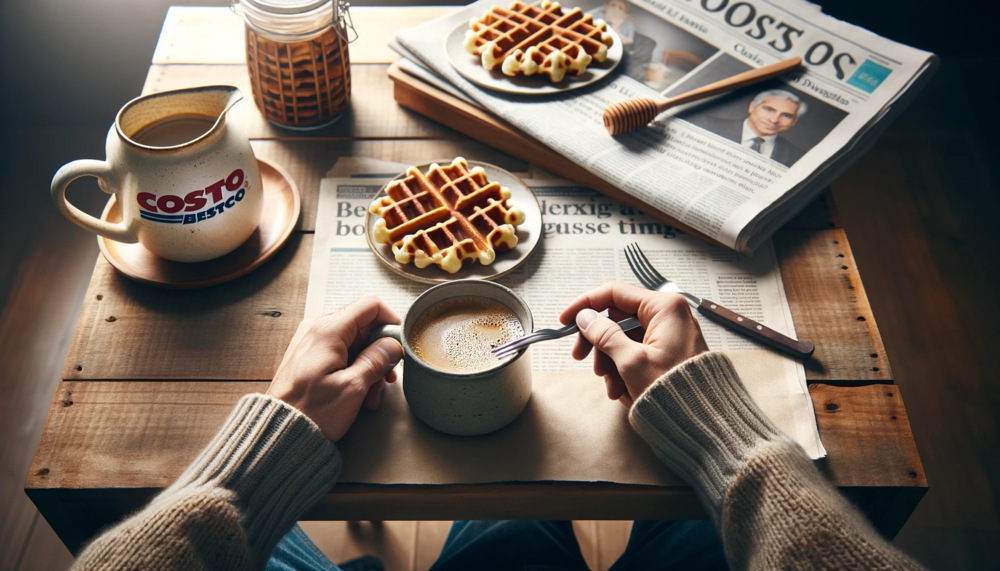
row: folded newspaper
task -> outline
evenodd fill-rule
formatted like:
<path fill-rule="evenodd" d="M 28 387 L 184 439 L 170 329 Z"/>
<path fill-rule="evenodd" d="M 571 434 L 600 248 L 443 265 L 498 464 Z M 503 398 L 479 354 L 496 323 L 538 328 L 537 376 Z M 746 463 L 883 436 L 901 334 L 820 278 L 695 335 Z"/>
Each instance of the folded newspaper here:
<path fill-rule="evenodd" d="M 578 166 L 581 173 L 614 188 L 616 197 L 641 206 L 646 213 L 732 250 L 751 253 L 819 194 L 841 172 L 872 144 L 892 118 L 903 110 L 929 78 L 939 59 L 933 54 L 896 43 L 822 13 L 817 4 L 791 0 L 567 0 L 563 9 L 577 7 L 608 24 L 616 41 L 604 62 L 593 61 L 582 75 L 569 74 L 557 84 L 542 76 L 513 78 L 481 67 L 479 58 L 464 49 L 471 20 L 510 0 L 490 0 L 476 3 L 447 16 L 399 32 L 392 46 L 405 57 L 397 64 L 404 75 L 469 104 Z M 801 57 L 804 65 L 786 75 L 719 96 L 668 110 L 647 126 L 613 138 L 603 127 L 601 112 L 610 104 L 638 97 L 670 97 L 745 71 L 793 57 Z M 480 140 L 498 137 L 468 121 L 443 119 L 446 124 Z M 525 144 L 521 158 L 535 162 L 540 158 Z"/>

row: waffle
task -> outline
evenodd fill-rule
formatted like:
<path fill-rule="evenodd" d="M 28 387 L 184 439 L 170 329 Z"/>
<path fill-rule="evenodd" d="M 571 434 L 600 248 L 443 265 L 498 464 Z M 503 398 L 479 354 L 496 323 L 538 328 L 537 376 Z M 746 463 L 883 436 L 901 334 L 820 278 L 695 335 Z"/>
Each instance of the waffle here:
<path fill-rule="evenodd" d="M 594 19 L 577 8 L 564 12 L 559 3 L 544 0 L 539 4 L 528 5 L 516 0 L 507 8 L 494 6 L 481 18 L 473 18 L 470 22 L 464 45 L 467 52 L 480 57 L 483 68 L 492 72 L 499 66 L 505 75 L 513 77 L 521 74 L 528 76 L 539 74 L 547 75 L 552 83 L 560 83 L 568 71 L 581 76 L 593 60 L 603 62 L 613 41 L 605 23 Z"/>
<path fill-rule="evenodd" d="M 426 174 L 416 167 L 409 167 L 404 177 L 387 184 L 385 195 L 373 201 L 369 208 L 369 212 L 380 217 L 374 224 L 372 235 L 377 244 L 390 244 L 396 261 L 406 264 L 412 261 L 419 269 L 434 264 L 449 273 L 455 273 L 466 263 L 492 264 L 497 254 L 514 248 L 517 244 L 516 227 L 524 222 L 525 212 L 509 202 L 510 190 L 488 179 L 482 166 L 470 169 L 466 160 L 459 156 L 449 165 L 432 164 Z"/>

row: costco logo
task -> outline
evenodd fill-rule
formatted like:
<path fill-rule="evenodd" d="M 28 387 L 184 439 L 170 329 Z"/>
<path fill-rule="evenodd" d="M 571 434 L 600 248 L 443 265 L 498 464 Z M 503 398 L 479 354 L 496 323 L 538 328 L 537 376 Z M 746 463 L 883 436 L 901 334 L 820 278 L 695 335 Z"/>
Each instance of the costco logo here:
<path fill-rule="evenodd" d="M 243 169 L 236 169 L 226 177 L 204 188 L 192 191 L 183 196 L 171 195 L 157 195 L 147 192 L 138 192 L 137 199 L 142 219 L 169 224 L 191 224 L 208 220 L 223 214 L 245 198 L 247 182 Z"/>

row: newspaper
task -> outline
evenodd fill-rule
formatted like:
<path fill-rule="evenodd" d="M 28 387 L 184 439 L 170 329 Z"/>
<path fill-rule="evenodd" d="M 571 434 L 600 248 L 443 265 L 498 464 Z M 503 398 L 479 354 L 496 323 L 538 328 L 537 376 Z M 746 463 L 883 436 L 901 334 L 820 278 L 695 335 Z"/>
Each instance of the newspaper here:
<path fill-rule="evenodd" d="M 771 243 L 764 244 L 752 258 L 674 231 L 670 226 L 624 206 L 606 196 L 559 179 L 534 179 L 538 172 L 516 173 L 533 193 L 543 220 L 537 245 L 523 263 L 496 279 L 522 296 L 531 309 L 536 328 L 559 326 L 558 313 L 577 296 L 608 281 L 619 280 L 638 285 L 623 255 L 624 245 L 636 241 L 658 269 L 682 285 L 791 336 L 795 332 Z M 662 467 L 628 427 L 623 406 L 607 399 L 603 381 L 592 374 L 592 362 L 571 359 L 573 337 L 532 345 L 533 394 L 531 411 L 496 438 L 501 449 L 535 449 L 524 442 L 547 441 L 555 450 L 574 451 L 583 435 L 607 448 L 599 465 L 595 465 L 594 451 L 554 456 L 541 472 L 521 473 L 525 466 L 501 454 L 485 457 L 477 467 L 447 465 L 456 482 L 532 479 L 607 481 L 644 484 L 663 483 Z M 376 258 L 368 241 L 367 206 L 387 180 L 404 171 L 407 165 L 360 158 L 341 159 L 321 182 L 315 238 L 306 305 L 306 318 L 334 312 L 366 293 L 375 293 L 402 316 L 413 300 L 431 285 L 404 276 Z M 345 455 L 356 454 L 346 478 L 383 483 L 439 483 L 428 471 L 427 462 L 448 462 L 450 449 L 460 458 L 468 445 L 423 429 L 407 412 L 398 386 L 386 390 L 387 412 L 366 416 L 346 443 L 338 443 Z M 710 349 L 727 351 L 752 395 L 775 422 L 814 458 L 825 457 L 801 363 L 759 346 L 703 318 L 700 323 Z M 363 451 L 379 447 L 384 453 L 372 458 Z M 433 458 L 424 457 L 421 449 L 434 448 Z M 636 468 L 636 456 L 642 458 L 642 469 Z M 519 232 L 520 245 L 530 242 Z"/>
<path fill-rule="evenodd" d="M 870 146 L 892 117 L 901 111 L 928 79 L 938 60 L 933 54 L 899 44 L 825 15 L 815 4 L 796 0 L 615 0 L 576 0 L 566 6 L 578 6 L 609 22 L 624 44 L 623 56 L 612 74 L 584 88 L 552 93 L 509 92 L 513 83 L 497 73 L 495 83 L 472 82 L 453 64 L 476 56 L 456 52 L 453 37 L 498 1 L 481 1 L 455 13 L 400 32 L 391 44 L 405 57 L 403 70 L 469 100 L 647 205 L 649 215 L 675 223 L 738 252 L 752 253 L 811 200 L 856 157 Z M 750 69 L 797 56 L 803 58 L 804 66 L 784 76 L 708 100 L 673 108 L 645 128 L 613 138 L 604 130 L 601 111 L 615 102 L 638 97 L 670 97 Z M 753 97 L 772 88 L 792 94 L 798 103 L 771 112 L 787 114 L 785 122 L 767 127 L 761 152 L 750 148 L 751 110 L 766 108 Z"/>

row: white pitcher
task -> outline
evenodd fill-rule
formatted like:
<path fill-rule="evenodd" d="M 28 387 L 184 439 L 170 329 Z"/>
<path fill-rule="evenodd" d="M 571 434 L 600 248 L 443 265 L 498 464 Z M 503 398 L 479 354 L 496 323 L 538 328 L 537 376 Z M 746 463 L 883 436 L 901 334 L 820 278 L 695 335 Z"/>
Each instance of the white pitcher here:
<path fill-rule="evenodd" d="M 145 95 L 130 101 L 119 112 L 106 140 L 106 160 L 76 160 L 61 167 L 52 179 L 51 192 L 56 206 L 69 220 L 90 231 L 113 240 L 128 243 L 138 242 L 157 256 L 179 262 L 198 262 L 213 259 L 235 250 L 252 235 L 260 222 L 263 190 L 258 164 L 248 139 L 236 125 L 226 123 L 226 112 L 243 97 L 241 92 L 233 86 L 206 86 Z M 101 220 L 82 211 L 69 202 L 65 192 L 72 181 L 85 176 L 94 176 L 102 190 L 115 196 L 122 218 L 120 223 Z"/>

